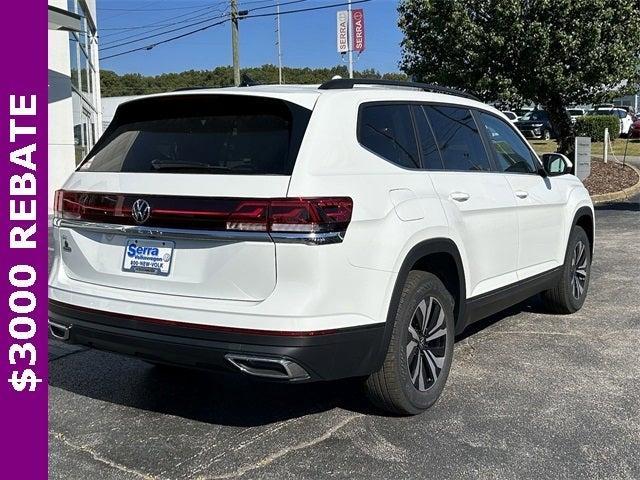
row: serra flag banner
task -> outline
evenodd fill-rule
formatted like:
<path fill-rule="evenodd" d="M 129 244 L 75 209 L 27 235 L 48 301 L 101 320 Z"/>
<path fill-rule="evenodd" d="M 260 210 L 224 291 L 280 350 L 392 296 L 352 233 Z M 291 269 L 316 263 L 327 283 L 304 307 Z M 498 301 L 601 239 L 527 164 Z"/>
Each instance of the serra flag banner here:
<path fill-rule="evenodd" d="M 364 9 L 353 9 L 352 12 L 352 45 L 353 51 L 360 52 L 364 51 L 365 47 L 365 37 L 364 14 Z"/>
<path fill-rule="evenodd" d="M 348 28 L 349 18 L 348 11 L 345 10 L 337 12 L 337 49 L 338 53 L 344 53 L 348 52 L 349 48 L 348 35 Z"/>

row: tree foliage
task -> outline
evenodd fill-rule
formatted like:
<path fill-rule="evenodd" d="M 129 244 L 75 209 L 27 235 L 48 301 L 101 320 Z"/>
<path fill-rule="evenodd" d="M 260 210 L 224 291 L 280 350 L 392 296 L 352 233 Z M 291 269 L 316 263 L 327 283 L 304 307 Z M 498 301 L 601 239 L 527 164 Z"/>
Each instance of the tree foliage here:
<path fill-rule="evenodd" d="M 636 0 L 403 0 L 399 7 L 401 28 L 404 32 L 402 66 L 404 72 L 424 80 L 473 91 L 485 100 L 500 101 L 516 106 L 526 100 L 543 105 L 560 131 L 559 148 L 566 153 L 571 147 L 571 125 L 565 114 L 565 108 L 571 104 L 593 102 L 615 97 L 637 85 L 640 47 L 640 2 Z"/>
<path fill-rule="evenodd" d="M 101 70 L 101 94 L 106 97 L 113 96 L 138 95 L 171 91 L 176 89 L 203 86 L 220 87 L 233 85 L 233 70 L 231 66 L 222 66 L 211 70 L 193 70 L 177 73 L 168 73 L 155 76 L 144 76 L 140 74 L 125 74 L 119 75 L 113 71 Z M 347 78 L 348 74 L 346 66 L 337 66 L 330 68 L 283 68 L 284 81 L 289 84 L 317 84 L 330 80 L 333 76 L 338 75 Z M 241 69 L 246 74 L 258 83 L 271 84 L 278 82 L 278 66 L 268 64 L 258 67 Z M 396 80 L 406 80 L 406 75 L 402 73 L 389 73 L 383 74 L 372 68 L 354 72 L 354 78 L 382 78 Z"/>

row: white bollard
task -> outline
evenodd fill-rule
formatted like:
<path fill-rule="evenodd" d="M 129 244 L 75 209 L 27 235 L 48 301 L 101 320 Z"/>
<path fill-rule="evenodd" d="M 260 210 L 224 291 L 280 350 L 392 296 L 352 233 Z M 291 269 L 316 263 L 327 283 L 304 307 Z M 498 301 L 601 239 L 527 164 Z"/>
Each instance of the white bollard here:
<path fill-rule="evenodd" d="M 604 135 L 604 150 L 603 155 L 604 163 L 607 163 L 608 159 L 608 151 L 609 137 L 609 133 L 608 128 L 605 128 Z"/>

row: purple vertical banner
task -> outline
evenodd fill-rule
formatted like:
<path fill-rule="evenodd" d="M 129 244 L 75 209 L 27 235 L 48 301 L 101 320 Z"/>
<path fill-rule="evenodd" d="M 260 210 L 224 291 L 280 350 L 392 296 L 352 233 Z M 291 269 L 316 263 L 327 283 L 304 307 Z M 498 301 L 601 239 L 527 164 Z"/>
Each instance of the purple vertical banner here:
<path fill-rule="evenodd" d="M 0 30 L 0 41 L 3 46 L 0 58 L 2 73 L 0 80 L 0 143 L 2 151 L 2 167 L 0 171 L 0 283 L 2 316 L 0 322 L 0 479 L 47 479 L 47 241 L 48 213 L 47 196 L 47 4 L 42 0 L 3 1 L 3 24 Z"/>

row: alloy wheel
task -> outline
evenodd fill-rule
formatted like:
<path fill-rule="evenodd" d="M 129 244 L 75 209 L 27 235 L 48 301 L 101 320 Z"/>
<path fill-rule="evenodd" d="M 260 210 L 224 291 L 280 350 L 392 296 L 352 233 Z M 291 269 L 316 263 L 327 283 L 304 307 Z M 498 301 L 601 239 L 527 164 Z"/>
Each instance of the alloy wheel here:
<path fill-rule="evenodd" d="M 406 357 L 411 381 L 415 388 L 424 392 L 433 386 L 442 370 L 445 359 L 445 353 L 447 330 L 445 319 L 445 313 L 439 301 L 433 297 L 428 297 L 420 302 L 414 311 L 408 329 L 409 333 L 406 348 Z"/>
<path fill-rule="evenodd" d="M 578 241 L 574 247 L 571 266 L 572 267 L 571 284 L 571 289 L 573 297 L 577 300 L 580 299 L 585 289 L 587 277 L 588 258 L 585 245 L 582 241 Z"/>

